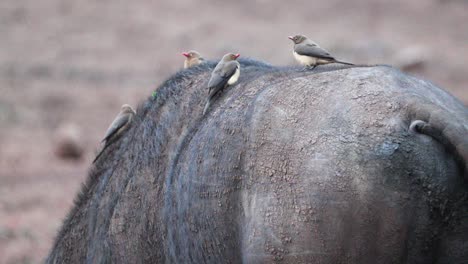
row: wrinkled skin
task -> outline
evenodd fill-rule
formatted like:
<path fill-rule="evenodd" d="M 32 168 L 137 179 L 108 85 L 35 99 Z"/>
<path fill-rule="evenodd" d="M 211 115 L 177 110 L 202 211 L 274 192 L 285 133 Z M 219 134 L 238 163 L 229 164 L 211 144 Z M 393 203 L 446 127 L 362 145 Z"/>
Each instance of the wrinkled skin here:
<path fill-rule="evenodd" d="M 242 70 L 239 82 L 225 90 L 204 117 L 202 113 L 207 92 L 206 86 L 213 62 L 180 72 L 160 86 L 157 99 L 150 99 L 138 109 L 135 124 L 118 144 L 113 144 L 91 170 L 89 178 L 55 241 L 47 263 L 337 263 L 462 263 L 468 259 L 467 152 L 468 110 L 452 96 L 431 84 L 406 75 L 390 67 L 368 67 L 324 66 L 311 72 L 304 72 L 297 69 L 275 68 L 255 61 L 241 60 Z"/>

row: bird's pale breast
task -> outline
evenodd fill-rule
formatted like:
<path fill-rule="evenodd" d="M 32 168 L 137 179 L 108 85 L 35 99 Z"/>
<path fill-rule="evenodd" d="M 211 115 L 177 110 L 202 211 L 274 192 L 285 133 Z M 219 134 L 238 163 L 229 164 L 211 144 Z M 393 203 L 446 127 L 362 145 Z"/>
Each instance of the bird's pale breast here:
<path fill-rule="evenodd" d="M 293 51 L 293 54 L 296 60 L 301 64 L 305 66 L 309 66 L 314 65 L 317 63 L 317 59 L 312 57 L 301 55 L 300 56 L 297 52 Z"/>
<path fill-rule="evenodd" d="M 228 85 L 232 85 L 236 83 L 237 82 L 240 75 L 240 71 L 239 68 L 237 68 L 235 73 L 232 75 L 228 81 Z"/>

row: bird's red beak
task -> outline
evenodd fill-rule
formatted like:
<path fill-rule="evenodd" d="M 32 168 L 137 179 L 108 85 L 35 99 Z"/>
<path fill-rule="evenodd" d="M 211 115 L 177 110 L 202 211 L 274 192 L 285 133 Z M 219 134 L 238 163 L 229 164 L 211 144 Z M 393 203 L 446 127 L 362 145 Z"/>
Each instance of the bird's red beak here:
<path fill-rule="evenodd" d="M 289 39 L 292 40 L 295 38 L 292 36 L 288 36 Z"/>
<path fill-rule="evenodd" d="M 184 52 L 180 54 L 182 54 L 182 55 L 188 58 L 189 57 L 189 53 L 185 52 Z"/>
<path fill-rule="evenodd" d="M 235 58 L 237 59 L 240 55 L 241 54 L 235 54 Z"/>

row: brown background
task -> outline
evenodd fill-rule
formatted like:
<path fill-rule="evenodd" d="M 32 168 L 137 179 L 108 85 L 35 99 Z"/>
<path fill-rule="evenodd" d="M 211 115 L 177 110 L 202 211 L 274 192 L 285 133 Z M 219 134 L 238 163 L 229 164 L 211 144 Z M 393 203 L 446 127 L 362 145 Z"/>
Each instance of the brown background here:
<path fill-rule="evenodd" d="M 1 0 L 0 8 L 0 263 L 38 263 L 44 258 L 80 184 L 83 180 L 103 134 L 123 103 L 136 105 L 150 95 L 153 89 L 166 78 L 181 68 L 183 58 L 179 52 L 194 48 L 209 58 L 216 59 L 227 51 L 239 52 L 244 57 L 254 57 L 274 64 L 287 65 L 294 63 L 291 52 L 292 44 L 286 36 L 297 33 L 306 34 L 341 59 L 357 63 L 383 63 L 403 67 L 417 76 L 427 79 L 448 90 L 467 104 L 468 16 L 468 1 L 404 0 L 389 1 L 385 0 L 273 1 L 262 0 L 218 1 L 131 1 Z M 64 161 L 53 153 L 64 127 L 68 134 L 76 134 L 79 145 L 85 149 L 84 156 L 80 161 Z"/>

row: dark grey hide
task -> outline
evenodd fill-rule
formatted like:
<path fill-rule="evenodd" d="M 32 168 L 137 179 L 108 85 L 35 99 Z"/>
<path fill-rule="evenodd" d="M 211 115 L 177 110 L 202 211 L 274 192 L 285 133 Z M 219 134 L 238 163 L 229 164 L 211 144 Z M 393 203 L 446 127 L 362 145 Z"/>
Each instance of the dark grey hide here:
<path fill-rule="evenodd" d="M 148 99 L 139 109 L 134 125 L 119 142 L 110 146 L 89 173 L 89 177 L 58 235 L 46 263 L 371 263 L 468 263 L 468 205 L 467 200 L 468 110 L 462 103 L 440 88 L 386 66 L 370 67 L 322 66 L 312 71 L 303 71 L 299 68 L 279 68 L 250 60 L 240 60 L 242 66 L 239 82 L 225 90 L 214 102 L 206 116 L 202 115 L 207 93 L 207 82 L 215 63 L 208 63 L 179 72 L 160 86 L 155 99 Z"/>

